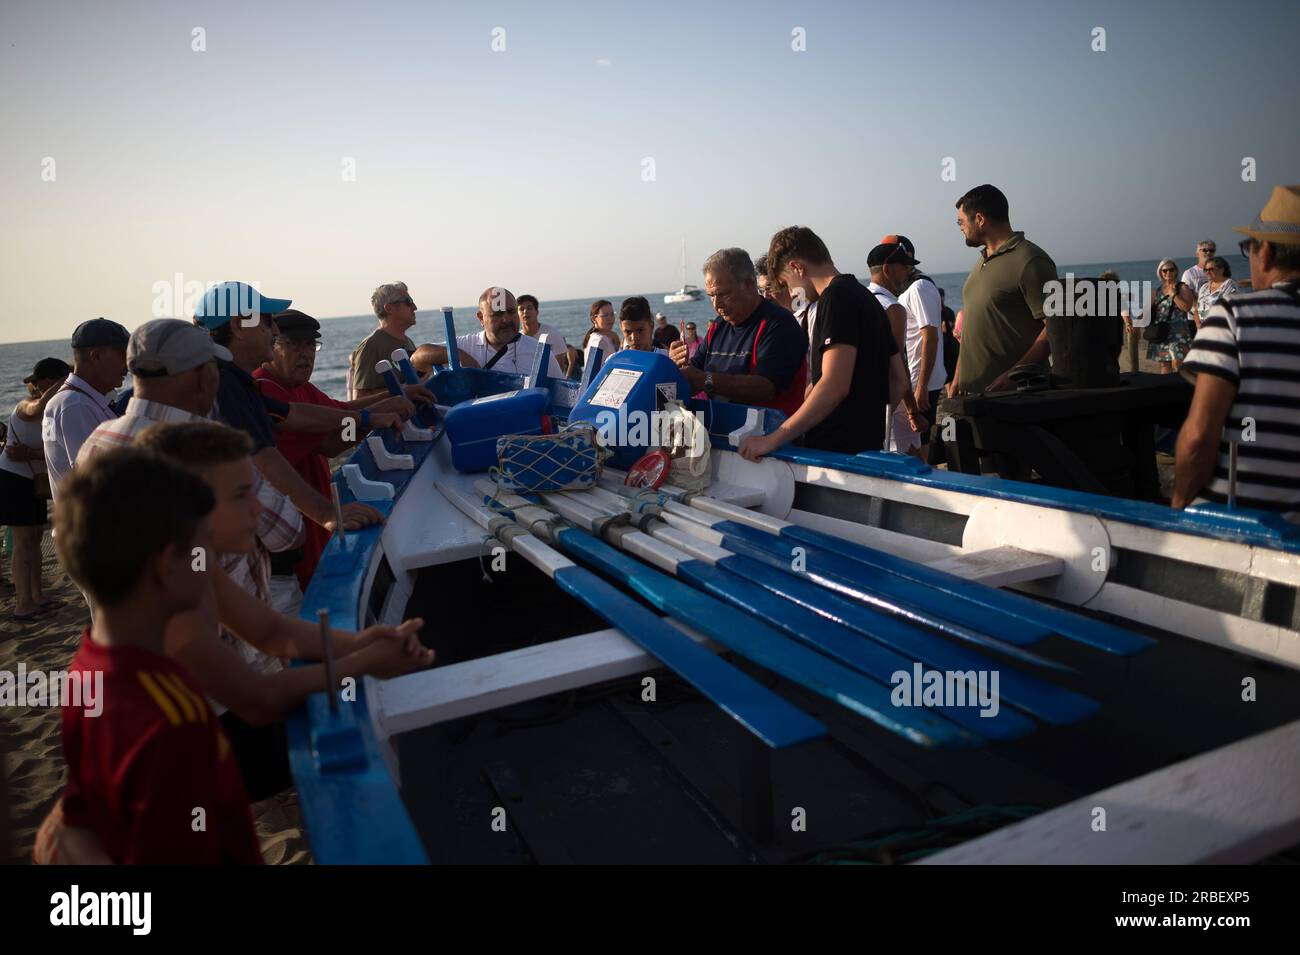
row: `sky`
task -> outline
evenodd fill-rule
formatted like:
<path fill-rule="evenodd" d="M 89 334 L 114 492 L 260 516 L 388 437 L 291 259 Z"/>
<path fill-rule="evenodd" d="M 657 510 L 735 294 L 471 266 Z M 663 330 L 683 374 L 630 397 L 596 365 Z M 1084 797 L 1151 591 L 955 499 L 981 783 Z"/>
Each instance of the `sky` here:
<path fill-rule="evenodd" d="M 758 255 L 778 227 L 804 223 L 824 237 L 840 269 L 864 273 L 866 253 L 887 232 L 907 233 L 929 272 L 966 270 L 975 257 L 956 230 L 954 200 L 980 182 L 995 182 L 1009 197 L 1013 223 L 1063 264 L 1185 256 L 1205 237 L 1228 249 L 1278 184 L 1299 182 L 1300 21 L 1294 2 L 974 2 L 442 3 L 87 3 L 5 0 L 0 12 L 0 342 L 55 339 L 99 314 L 132 328 L 154 317 L 184 314 L 196 287 L 230 279 L 249 281 L 319 317 L 366 313 L 376 284 L 406 280 L 421 309 L 473 303 L 484 286 L 503 284 L 555 300 L 678 286 L 680 241 L 686 239 L 689 282 L 700 284 L 699 264 L 716 248 L 739 245 Z M 1255 181 L 1242 181 L 1244 159 L 1254 159 Z"/>

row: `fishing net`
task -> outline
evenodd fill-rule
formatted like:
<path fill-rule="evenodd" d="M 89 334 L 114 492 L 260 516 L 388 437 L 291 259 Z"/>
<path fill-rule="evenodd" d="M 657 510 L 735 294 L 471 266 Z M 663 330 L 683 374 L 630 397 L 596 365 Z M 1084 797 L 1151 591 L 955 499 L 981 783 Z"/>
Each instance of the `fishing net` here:
<path fill-rule="evenodd" d="M 606 453 L 597 442 L 594 427 L 580 422 L 551 435 L 504 435 L 497 439 L 498 466 L 490 470 L 489 477 L 502 488 L 518 491 L 537 492 L 590 489 L 600 477 Z"/>

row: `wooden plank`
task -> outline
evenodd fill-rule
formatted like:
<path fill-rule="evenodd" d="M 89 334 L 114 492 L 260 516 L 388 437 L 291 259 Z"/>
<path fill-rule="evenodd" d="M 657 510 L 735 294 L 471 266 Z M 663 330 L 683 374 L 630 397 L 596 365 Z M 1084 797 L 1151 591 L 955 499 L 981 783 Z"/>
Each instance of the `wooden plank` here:
<path fill-rule="evenodd" d="M 920 864 L 1250 864 L 1295 844 L 1300 838 L 1300 720 L 1123 783 L 925 859 Z M 1092 830 L 1096 807 L 1106 811 L 1106 831 Z"/>
<path fill-rule="evenodd" d="M 931 568 L 996 587 L 1031 580 L 1036 580 L 1059 575 L 1064 570 L 1064 561 L 1060 558 L 1040 554 L 1007 545 L 966 553 L 927 564 Z"/>
<path fill-rule="evenodd" d="M 613 628 L 407 675 L 380 683 L 374 705 L 378 710 L 377 723 L 388 736 L 560 692 L 658 668 L 660 663 L 617 629 Z M 721 649 L 690 628 L 670 619 L 671 624 L 715 652 Z"/>

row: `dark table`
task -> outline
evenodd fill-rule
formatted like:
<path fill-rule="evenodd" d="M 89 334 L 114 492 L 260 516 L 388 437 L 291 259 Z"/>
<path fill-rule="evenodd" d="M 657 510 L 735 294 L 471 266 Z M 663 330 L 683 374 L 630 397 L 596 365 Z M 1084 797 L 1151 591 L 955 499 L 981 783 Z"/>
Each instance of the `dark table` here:
<path fill-rule="evenodd" d="M 938 408 L 939 433 L 950 469 L 981 474 L 981 458 L 991 459 L 992 471 L 1003 477 L 1020 480 L 1038 480 L 1059 487 L 1145 500 L 1159 500 L 1160 488 L 1153 443 L 1155 426 L 1178 428 L 1186 418 L 1193 387 L 1177 374 L 1128 373 L 1120 376 L 1121 385 L 1103 388 L 1055 388 L 1034 392 L 1002 392 L 943 399 Z"/>

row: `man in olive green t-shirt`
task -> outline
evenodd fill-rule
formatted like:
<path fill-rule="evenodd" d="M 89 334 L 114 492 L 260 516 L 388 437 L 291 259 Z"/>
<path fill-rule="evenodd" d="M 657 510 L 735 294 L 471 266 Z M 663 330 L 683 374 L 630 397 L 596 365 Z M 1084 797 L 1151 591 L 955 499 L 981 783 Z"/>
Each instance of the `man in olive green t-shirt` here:
<path fill-rule="evenodd" d="M 971 272 L 963 288 L 963 325 L 960 355 L 950 389 L 950 394 L 970 394 L 1011 389 L 1009 373 L 1018 364 L 1046 364 L 1049 352 L 1045 321 L 1045 305 L 1050 283 L 1058 280 L 1055 263 L 1043 250 L 1010 227 L 1007 197 L 993 185 L 980 185 L 957 201 L 958 224 L 969 247 L 983 247 L 980 260 Z"/>
<path fill-rule="evenodd" d="M 378 320 L 378 327 L 360 343 L 350 356 L 348 396 L 350 400 L 366 398 L 378 393 L 386 393 L 387 388 L 383 378 L 373 369 L 379 360 L 390 360 L 392 352 L 398 348 L 405 348 L 409 355 L 415 352 L 416 346 L 406 333 L 416 325 L 416 307 L 404 282 L 395 282 L 379 286 L 372 295 L 372 305 Z"/>

